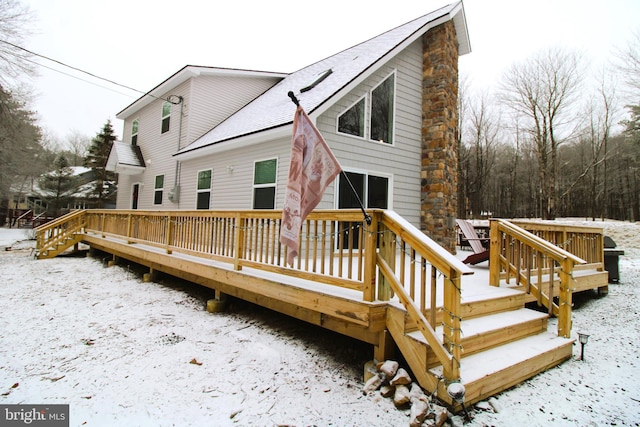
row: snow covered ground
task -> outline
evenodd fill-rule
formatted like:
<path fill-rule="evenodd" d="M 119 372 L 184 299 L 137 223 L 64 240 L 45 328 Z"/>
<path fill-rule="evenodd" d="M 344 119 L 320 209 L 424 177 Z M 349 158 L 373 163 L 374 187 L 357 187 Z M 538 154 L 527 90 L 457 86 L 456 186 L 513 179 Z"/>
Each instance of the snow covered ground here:
<path fill-rule="evenodd" d="M 397 410 L 389 399 L 361 393 L 363 364 L 373 354 L 369 346 L 238 300 L 224 313 L 212 314 L 203 310 L 210 291 L 162 275 L 159 283 L 143 283 L 134 266 L 104 267 L 101 259 L 66 257 L 37 261 L 31 256 L 34 242 L 26 239 L 24 230 L 0 229 L 0 403 L 70 404 L 71 426 L 278 426 L 397 426 L 408 425 L 408 411 Z M 472 426 L 563 426 L 640 425 L 640 301 L 640 224 L 608 221 L 583 224 L 601 226 L 626 254 L 620 261 L 621 284 L 609 285 L 609 295 L 599 298 L 595 292 L 575 296 L 573 331 L 591 334 L 583 362 L 577 359 L 581 351 L 578 344 L 574 350 L 575 358 L 497 396 L 498 413 L 471 408 Z"/>

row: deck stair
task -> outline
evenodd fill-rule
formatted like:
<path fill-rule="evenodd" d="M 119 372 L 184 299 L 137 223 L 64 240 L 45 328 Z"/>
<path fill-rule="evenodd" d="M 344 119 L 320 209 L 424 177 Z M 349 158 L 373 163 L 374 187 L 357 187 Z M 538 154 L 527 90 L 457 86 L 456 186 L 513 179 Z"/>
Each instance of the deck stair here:
<path fill-rule="evenodd" d="M 462 358 L 460 368 L 460 382 L 466 387 L 466 403 L 471 404 L 491 396 L 508 388 L 571 357 L 574 340 L 560 337 L 547 330 L 548 314 L 523 307 L 526 300 L 524 292 L 513 290 L 510 295 L 498 295 L 494 298 L 487 297 L 462 304 L 463 318 L 461 322 L 462 345 Z M 405 309 L 397 305 L 387 310 L 387 328 L 417 379 L 421 383 L 421 375 L 443 377 L 442 368 L 423 336 L 408 319 Z M 439 387 L 439 397 L 446 401 L 450 398 L 442 393 L 443 389 Z M 443 327 L 439 326 L 435 329 L 439 336 L 443 337 Z M 453 407 L 457 404 L 448 401 Z"/>
<path fill-rule="evenodd" d="M 45 259 L 54 258 L 69 248 L 76 245 L 82 241 L 84 237 L 82 233 L 84 225 L 84 218 L 83 211 L 74 211 L 42 226 L 36 228 L 37 243 L 36 248 L 36 259 Z"/>

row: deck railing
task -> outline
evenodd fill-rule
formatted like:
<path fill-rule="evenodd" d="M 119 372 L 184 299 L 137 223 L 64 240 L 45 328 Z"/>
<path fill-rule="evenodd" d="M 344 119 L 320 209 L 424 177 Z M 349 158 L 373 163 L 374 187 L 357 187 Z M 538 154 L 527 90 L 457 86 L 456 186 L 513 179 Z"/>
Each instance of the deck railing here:
<path fill-rule="evenodd" d="M 36 247 L 39 253 L 43 253 L 55 247 L 69 237 L 83 230 L 85 223 L 85 211 L 81 210 L 77 210 L 57 219 L 48 222 L 36 228 Z"/>
<path fill-rule="evenodd" d="M 395 296 L 406 307 L 410 321 L 420 330 L 443 366 L 444 376 L 449 380 L 458 380 L 461 355 L 460 300 L 461 276 L 473 273 L 470 269 L 400 216 L 391 211 L 373 210 L 368 212 L 372 219 L 371 224 L 367 224 L 359 210 L 319 210 L 311 212 L 302 225 L 300 237 L 300 250 L 293 266 L 286 264 L 287 248 L 279 243 L 282 211 L 151 211 L 129 210 L 87 210 L 78 215 L 85 232 L 120 239 L 128 243 L 139 243 L 163 249 L 167 253 L 178 252 L 225 263 L 234 269 L 253 268 L 342 287 L 361 292 L 364 301 L 389 300 Z M 438 337 L 436 331 L 436 314 L 441 312 L 443 326 L 443 337 Z M 52 235 L 48 228 L 39 230 L 39 245 L 45 245 L 45 236 Z"/>
<path fill-rule="evenodd" d="M 586 265 L 587 261 L 513 223 L 503 220 L 491 220 L 490 233 L 490 285 L 499 287 L 502 280 L 511 285 L 513 279 L 515 285 L 523 287 L 525 291 L 535 296 L 539 305 L 547 307 L 549 313 L 558 317 L 558 336 L 570 337 L 572 296 L 575 285 L 573 274 L 577 265 Z M 564 230 L 565 234 L 555 233 L 552 227 L 547 227 L 547 236 L 563 236 L 558 242 L 567 242 L 568 230 Z M 525 223 L 535 231 L 541 232 L 546 230 L 537 228 L 535 224 Z M 554 286 L 559 289 L 557 303 L 554 299 Z"/>

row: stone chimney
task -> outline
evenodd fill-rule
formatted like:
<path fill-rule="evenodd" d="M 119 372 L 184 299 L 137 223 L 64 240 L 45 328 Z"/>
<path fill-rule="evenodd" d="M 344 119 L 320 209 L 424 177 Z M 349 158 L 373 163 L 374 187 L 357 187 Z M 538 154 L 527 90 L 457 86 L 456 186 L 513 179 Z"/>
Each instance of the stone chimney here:
<path fill-rule="evenodd" d="M 423 38 L 423 84 L 422 107 L 422 150 L 421 185 L 421 230 L 427 235 L 454 254 L 456 244 L 455 219 L 457 209 L 457 166 L 458 158 L 456 137 L 458 124 L 458 46 L 455 28 L 451 20 L 426 32 Z"/>

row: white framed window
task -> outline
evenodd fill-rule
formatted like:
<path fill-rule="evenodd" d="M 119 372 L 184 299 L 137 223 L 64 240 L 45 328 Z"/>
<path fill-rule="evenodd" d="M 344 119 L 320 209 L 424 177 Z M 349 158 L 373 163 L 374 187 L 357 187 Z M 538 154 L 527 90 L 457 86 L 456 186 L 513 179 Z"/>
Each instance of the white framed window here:
<path fill-rule="evenodd" d="M 393 144 L 394 127 L 395 117 L 395 71 L 390 75 L 371 91 L 370 122 L 370 139 L 384 143 Z"/>
<path fill-rule="evenodd" d="M 157 175 L 156 177 L 155 175 L 154 194 L 154 205 L 161 205 L 163 201 L 164 179 L 164 175 Z"/>
<path fill-rule="evenodd" d="M 338 116 L 338 126 L 337 124 L 338 133 L 341 133 L 356 136 L 363 138 L 365 137 L 365 125 L 366 97 L 362 97 L 348 108 L 345 112 Z"/>
<path fill-rule="evenodd" d="M 161 133 L 163 134 L 169 131 L 170 130 L 170 126 L 171 112 L 172 105 L 170 102 L 166 101 L 163 103 L 162 110 Z"/>
<path fill-rule="evenodd" d="M 276 182 L 277 174 L 277 158 L 273 158 L 254 162 L 253 195 L 253 209 L 275 209 Z"/>
<path fill-rule="evenodd" d="M 371 208 L 390 209 L 390 188 L 391 177 L 380 174 L 376 174 L 365 172 L 343 171 L 353 186 L 353 190 L 343 175 L 339 175 L 338 188 L 338 198 L 337 203 L 338 209 L 342 209 L 359 208 L 358 199 L 354 193 L 354 189 L 366 209 Z"/>
<path fill-rule="evenodd" d="M 137 118 L 133 120 L 131 127 L 131 145 L 135 146 L 137 145 L 138 133 L 139 123 L 139 119 Z"/>
<path fill-rule="evenodd" d="M 197 174 L 196 205 L 196 209 L 209 209 L 210 207 L 211 188 L 212 180 L 212 169 L 208 169 L 206 170 L 198 171 Z"/>
<path fill-rule="evenodd" d="M 395 121 L 395 113 L 396 71 L 394 70 L 367 94 L 350 106 L 338 116 L 336 125 L 337 133 L 349 135 L 391 145 L 394 143 Z"/>

